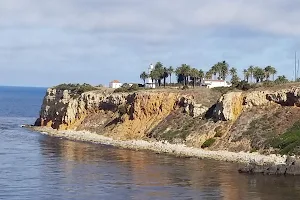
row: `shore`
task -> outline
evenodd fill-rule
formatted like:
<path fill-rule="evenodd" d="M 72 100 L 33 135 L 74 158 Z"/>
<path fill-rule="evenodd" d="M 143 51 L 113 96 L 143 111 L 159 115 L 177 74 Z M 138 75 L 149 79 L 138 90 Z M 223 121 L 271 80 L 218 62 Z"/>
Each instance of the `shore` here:
<path fill-rule="evenodd" d="M 210 159 L 229 162 L 234 162 L 238 163 L 249 164 L 249 163 L 261 166 L 266 165 L 285 165 L 287 160 L 286 156 L 270 155 L 263 155 L 256 153 L 239 152 L 239 153 L 224 151 L 211 151 L 197 148 L 189 147 L 183 144 L 171 144 L 167 142 L 159 141 L 155 142 L 151 142 L 143 140 L 129 140 L 125 141 L 117 140 L 94 133 L 86 131 L 74 131 L 70 130 L 66 131 L 59 131 L 51 128 L 45 127 L 31 127 L 31 129 L 45 135 L 73 140 L 78 141 L 89 142 L 98 144 L 109 145 L 122 148 L 138 150 L 148 150 L 159 153 L 165 153 L 178 156 L 185 157 L 192 157 L 204 159 Z"/>

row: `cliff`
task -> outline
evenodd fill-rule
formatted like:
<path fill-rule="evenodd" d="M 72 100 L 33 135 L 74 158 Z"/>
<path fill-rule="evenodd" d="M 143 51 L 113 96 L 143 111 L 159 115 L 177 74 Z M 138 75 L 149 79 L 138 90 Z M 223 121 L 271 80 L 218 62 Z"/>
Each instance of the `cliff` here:
<path fill-rule="evenodd" d="M 200 104 L 196 104 L 192 95 L 168 92 L 149 92 L 127 93 L 107 93 L 100 91 L 93 91 L 84 93 L 80 95 L 75 95 L 66 90 L 62 91 L 51 88 L 49 88 L 44 98 L 40 114 L 40 118 L 35 123 L 36 126 L 45 126 L 60 130 L 68 130 L 66 129 L 80 130 L 84 129 L 94 131 L 104 135 L 108 135 L 120 139 L 142 138 L 164 119 L 172 112 L 181 108 L 183 112 L 193 117 L 197 117 L 205 113 L 208 108 Z"/>
<path fill-rule="evenodd" d="M 62 91 L 51 88 L 47 90 L 40 113 L 40 118 L 36 121 L 35 126 L 45 126 L 60 130 L 86 130 L 116 139 L 126 140 L 130 139 L 159 140 L 166 140 L 172 143 L 182 143 L 194 147 L 207 147 L 212 150 L 247 151 L 259 151 L 263 153 L 278 152 L 282 146 L 275 145 L 274 141 L 285 135 L 300 119 L 300 88 L 296 87 L 281 89 L 270 89 L 258 91 L 240 92 L 232 92 L 222 95 L 214 90 L 202 89 L 187 91 L 172 90 L 142 91 L 131 93 L 111 93 L 100 91 L 87 92 L 80 95 L 72 94 L 69 90 Z"/>

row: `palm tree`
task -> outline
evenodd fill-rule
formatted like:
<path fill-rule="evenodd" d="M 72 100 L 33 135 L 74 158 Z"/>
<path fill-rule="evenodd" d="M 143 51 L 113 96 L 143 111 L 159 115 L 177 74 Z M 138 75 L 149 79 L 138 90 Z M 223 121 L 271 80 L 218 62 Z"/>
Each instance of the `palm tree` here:
<path fill-rule="evenodd" d="M 155 80 L 155 85 L 159 79 L 160 81 L 160 75 L 159 71 L 154 69 L 155 70 L 152 70 L 149 76 L 152 80 L 152 84 Z"/>
<path fill-rule="evenodd" d="M 266 80 L 269 80 L 271 74 L 273 69 L 274 68 L 270 66 L 266 66 L 268 67 L 265 67 L 264 71 L 265 71 Z"/>
<path fill-rule="evenodd" d="M 162 63 L 161 62 L 157 62 L 154 67 L 154 68 L 153 72 L 154 71 L 158 74 L 158 78 L 156 79 L 158 82 L 159 86 L 161 86 L 161 79 L 165 78 L 164 77 L 164 73 L 165 71 Z"/>
<path fill-rule="evenodd" d="M 244 81 L 245 81 L 249 82 L 249 78 L 250 74 L 248 70 L 246 69 L 243 70 L 244 77 Z"/>
<path fill-rule="evenodd" d="M 228 63 L 225 62 L 227 61 L 223 61 L 223 62 L 218 65 L 220 65 L 220 69 L 221 79 L 224 80 L 225 80 L 227 76 L 229 71 L 229 67 Z"/>
<path fill-rule="evenodd" d="M 146 87 L 146 82 L 145 84 L 147 77 L 148 79 L 148 75 L 145 71 L 140 74 L 140 78 L 142 79 L 144 83 L 144 87 Z"/>
<path fill-rule="evenodd" d="M 263 69 L 259 67 L 254 67 L 253 73 L 254 79 L 255 77 L 257 84 L 260 80 L 261 83 L 263 81 L 265 77 L 265 73 L 264 69 Z"/>
<path fill-rule="evenodd" d="M 204 71 L 200 69 L 198 73 L 199 73 L 200 84 L 201 84 L 203 79 L 205 75 L 204 76 Z"/>
<path fill-rule="evenodd" d="M 168 70 L 165 66 L 164 68 L 162 76 L 164 81 L 164 88 L 166 85 L 166 79 L 169 75 Z"/>
<path fill-rule="evenodd" d="M 251 79 L 251 83 L 253 83 L 253 78 L 254 66 L 250 65 L 252 66 L 249 66 L 248 71 L 250 74 Z"/>
<path fill-rule="evenodd" d="M 193 87 L 195 87 L 196 83 L 196 81 L 199 77 L 199 72 L 196 68 L 192 68 L 190 71 L 190 76 L 193 80 Z"/>
<path fill-rule="evenodd" d="M 232 77 L 231 79 L 231 83 L 234 85 L 238 84 L 239 80 L 239 77 L 237 75 L 237 69 L 233 67 L 233 68 L 230 69 L 229 72 Z"/>
<path fill-rule="evenodd" d="M 188 76 L 189 78 L 191 68 L 190 66 L 186 64 L 182 64 L 181 66 L 176 69 L 176 74 L 178 78 L 182 77 L 184 81 L 184 83 L 183 81 L 184 85 L 187 85 L 188 81 Z"/>
<path fill-rule="evenodd" d="M 233 67 L 229 70 L 230 75 L 233 76 L 237 75 L 237 69 Z"/>
<path fill-rule="evenodd" d="M 174 73 L 174 69 L 171 65 L 168 69 L 168 73 L 170 78 L 170 85 L 172 81 L 172 74 Z"/>
<path fill-rule="evenodd" d="M 277 71 L 273 66 L 271 70 L 271 74 L 273 77 L 273 82 L 275 79 L 275 74 L 277 74 Z"/>
<path fill-rule="evenodd" d="M 212 79 L 212 77 L 214 73 L 212 69 L 211 69 L 205 73 L 205 78 L 208 79 Z"/>

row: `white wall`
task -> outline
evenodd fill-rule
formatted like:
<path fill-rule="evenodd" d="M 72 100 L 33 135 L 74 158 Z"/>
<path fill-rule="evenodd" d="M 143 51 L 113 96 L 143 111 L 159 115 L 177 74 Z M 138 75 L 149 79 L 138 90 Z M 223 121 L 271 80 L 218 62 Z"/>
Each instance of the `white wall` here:
<path fill-rule="evenodd" d="M 206 80 L 208 81 L 204 81 L 204 84 L 206 84 L 208 88 L 223 87 L 229 87 L 232 85 L 230 84 L 229 84 L 225 81 L 212 81 Z"/>
<path fill-rule="evenodd" d="M 111 88 L 115 88 L 113 89 L 119 88 L 124 84 L 120 83 L 110 83 L 109 86 Z"/>

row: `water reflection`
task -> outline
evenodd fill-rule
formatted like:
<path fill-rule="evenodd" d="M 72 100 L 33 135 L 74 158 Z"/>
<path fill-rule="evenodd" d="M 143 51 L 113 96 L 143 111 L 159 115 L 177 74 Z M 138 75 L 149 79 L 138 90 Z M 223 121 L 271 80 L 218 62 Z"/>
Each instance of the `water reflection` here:
<path fill-rule="evenodd" d="M 145 151 L 141 152 L 121 149 L 105 146 L 63 140 L 55 138 L 43 137 L 40 141 L 40 146 L 44 163 L 45 171 L 51 172 L 55 171 L 57 185 L 63 186 L 65 192 L 66 198 L 71 198 L 88 197 L 93 198 L 97 196 L 108 197 L 113 197 L 113 199 L 218 199 L 230 200 L 253 199 L 294 199 L 300 195 L 299 180 L 297 177 L 276 177 L 257 175 L 254 176 L 242 175 L 237 172 L 237 165 L 228 163 L 204 160 L 178 158 L 171 156 L 157 154 Z M 49 177 L 45 177 L 45 182 L 49 181 Z M 80 190 L 80 194 L 75 192 Z"/>

